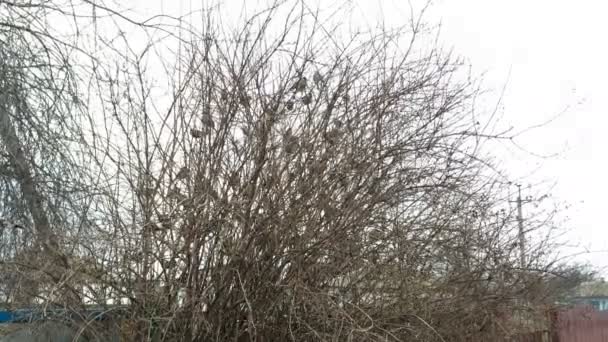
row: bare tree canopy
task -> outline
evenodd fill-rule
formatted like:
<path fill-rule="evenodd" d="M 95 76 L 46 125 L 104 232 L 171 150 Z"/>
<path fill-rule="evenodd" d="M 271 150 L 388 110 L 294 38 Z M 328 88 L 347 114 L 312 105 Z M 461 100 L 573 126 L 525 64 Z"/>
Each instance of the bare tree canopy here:
<path fill-rule="evenodd" d="M 486 140 L 505 138 L 474 113 L 479 84 L 471 78 L 462 62 L 439 47 L 418 43 L 425 30 L 417 17 L 401 29 L 358 32 L 346 37 L 341 25 L 329 26 L 304 1 L 280 2 L 238 20 L 235 26 L 223 23 L 222 8 L 209 7 L 200 16 L 202 25 L 186 24 L 184 18 L 154 17 L 138 21 L 113 6 L 96 1 L 0 1 L 0 189 L 1 267 L 0 294 L 8 305 L 47 304 L 76 310 L 89 304 L 113 310 L 120 304 L 134 332 L 132 340 L 177 341 L 456 341 L 510 334 L 529 325 L 529 318 L 552 305 L 557 296 L 588 276 L 555 261 L 551 236 L 527 243 L 521 263 L 516 212 L 511 211 L 508 180 L 481 148 Z M 552 229 L 550 212 L 541 212 L 524 227 L 531 235 Z"/>

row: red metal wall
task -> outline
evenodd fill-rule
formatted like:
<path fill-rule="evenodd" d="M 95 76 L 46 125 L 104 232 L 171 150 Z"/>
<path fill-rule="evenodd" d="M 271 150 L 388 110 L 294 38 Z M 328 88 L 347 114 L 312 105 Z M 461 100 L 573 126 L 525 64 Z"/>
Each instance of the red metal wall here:
<path fill-rule="evenodd" d="M 561 311 L 556 314 L 554 325 L 555 332 L 553 342 L 608 342 L 608 312 L 601 312 L 595 311 L 590 308 L 575 308 L 565 311 Z"/>

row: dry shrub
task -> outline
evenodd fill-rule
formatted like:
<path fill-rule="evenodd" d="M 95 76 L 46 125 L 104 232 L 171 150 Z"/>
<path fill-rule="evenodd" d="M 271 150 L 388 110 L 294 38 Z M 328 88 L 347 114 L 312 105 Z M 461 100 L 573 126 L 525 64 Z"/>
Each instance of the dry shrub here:
<path fill-rule="evenodd" d="M 558 291 L 540 291 L 553 274 L 565 274 L 551 258 L 552 245 L 544 242 L 527 246 L 527 263 L 520 264 L 516 222 L 507 197 L 510 184 L 480 150 L 485 140 L 505 138 L 472 114 L 479 87 L 465 74 L 462 63 L 437 47 L 419 46 L 420 20 L 398 30 L 360 33 L 346 40 L 337 38 L 340 27 L 328 27 L 303 5 L 277 4 L 251 16 L 232 29 L 221 24 L 221 10 L 205 12 L 204 27 L 166 26 L 138 23 L 111 9 L 85 1 L 83 5 L 108 15 L 137 34 L 168 34 L 162 39 L 151 38 L 141 48 L 122 31 L 110 41 L 97 26 L 90 39 L 80 17 L 74 16 L 78 34 L 94 41 L 98 50 L 61 55 L 63 45 L 42 32 L 19 30 L 18 22 L 39 23 L 28 14 L 36 8 L 0 2 L 0 7 L 12 9 L 0 21 L 15 24 L 1 36 L 20 39 L 20 44 L 2 44 L 2 121 L 0 161 L 11 167 L 2 176 L 3 215 L 23 223 L 22 233 L 3 234 L 3 267 L 18 278 L 38 274 L 36 292 L 29 299 L 77 309 L 86 304 L 125 305 L 133 340 L 309 341 L 326 340 L 371 341 L 457 341 L 479 336 L 509 335 L 524 324 L 511 325 L 518 312 L 542 311 Z M 27 248 L 44 251 L 48 264 L 26 263 L 18 252 Z M 80 10 L 56 7 L 48 15 L 63 15 L 56 10 Z M 100 14 L 94 24 L 109 25 Z M 36 61 L 33 69 L 23 61 Z M 36 80 L 38 87 L 25 86 Z"/>

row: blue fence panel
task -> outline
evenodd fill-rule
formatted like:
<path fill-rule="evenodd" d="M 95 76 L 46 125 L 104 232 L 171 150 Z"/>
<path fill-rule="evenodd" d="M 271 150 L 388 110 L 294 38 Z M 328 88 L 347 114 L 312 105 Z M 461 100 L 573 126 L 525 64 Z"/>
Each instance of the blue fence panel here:
<path fill-rule="evenodd" d="M 13 320 L 13 313 L 8 311 L 0 311 L 0 323 L 5 323 L 14 321 Z"/>

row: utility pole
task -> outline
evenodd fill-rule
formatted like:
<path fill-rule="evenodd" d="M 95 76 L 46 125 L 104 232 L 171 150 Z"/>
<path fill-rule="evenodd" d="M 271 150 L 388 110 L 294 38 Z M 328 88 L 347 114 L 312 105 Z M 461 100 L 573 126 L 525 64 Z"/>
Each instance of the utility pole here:
<path fill-rule="evenodd" d="M 518 222 L 520 255 L 520 265 L 522 269 L 526 267 L 525 242 L 525 236 L 523 220 L 522 208 L 521 185 L 518 184 L 518 190 L 517 205 L 518 213 L 517 218 Z"/>

